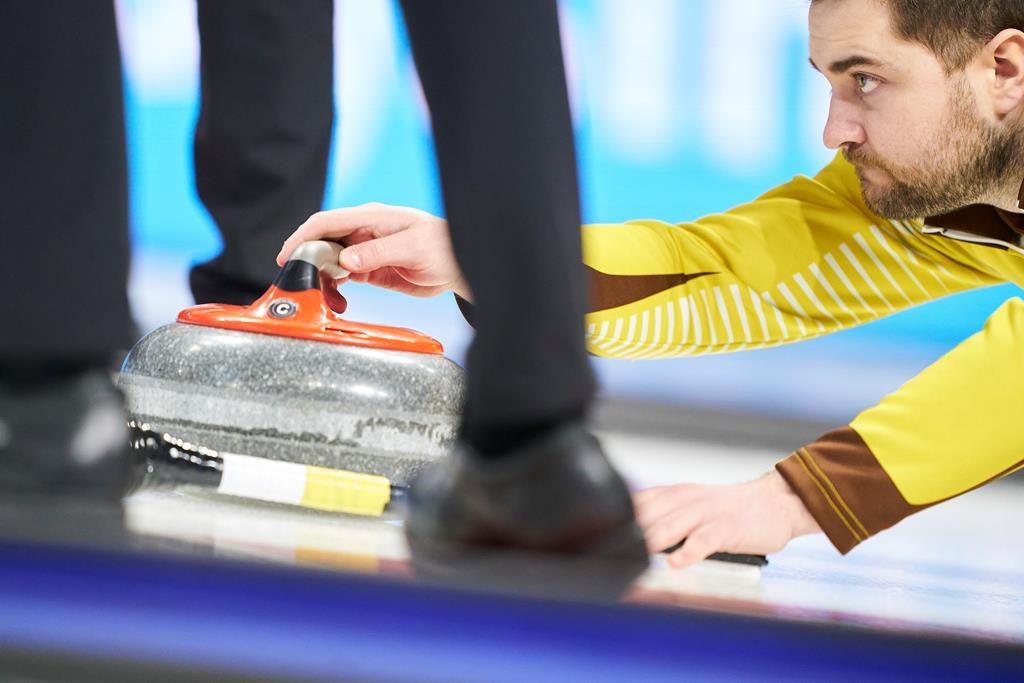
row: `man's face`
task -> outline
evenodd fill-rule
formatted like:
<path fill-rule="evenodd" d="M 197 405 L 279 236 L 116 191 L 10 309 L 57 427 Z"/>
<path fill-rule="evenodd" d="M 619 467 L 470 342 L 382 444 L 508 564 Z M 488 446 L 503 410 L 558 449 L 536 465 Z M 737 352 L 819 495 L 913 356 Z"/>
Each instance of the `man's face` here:
<path fill-rule="evenodd" d="M 1017 153 L 1015 135 L 982 117 L 972 85 L 964 70 L 947 75 L 938 59 L 926 46 L 896 38 L 890 26 L 889 10 L 878 0 L 822 0 L 812 5 L 809 18 L 811 63 L 826 76 L 832 88 L 829 116 L 823 136 L 827 147 L 840 150 L 855 167 L 867 205 L 884 217 L 903 219 L 937 215 L 983 200 L 1004 182 Z"/>

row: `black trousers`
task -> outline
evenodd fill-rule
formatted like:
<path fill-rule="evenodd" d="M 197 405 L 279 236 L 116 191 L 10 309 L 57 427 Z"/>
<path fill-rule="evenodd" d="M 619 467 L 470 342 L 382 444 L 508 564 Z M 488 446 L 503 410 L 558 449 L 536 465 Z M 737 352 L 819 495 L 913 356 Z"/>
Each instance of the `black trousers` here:
<path fill-rule="evenodd" d="M 579 237 L 580 216 L 575 155 L 555 0 L 402 0 L 402 4 L 418 70 L 430 109 L 447 216 L 450 223 L 456 256 L 474 294 L 476 335 L 468 356 L 468 403 L 463 428 L 468 435 L 501 433 L 583 414 L 595 387 L 584 345 L 583 321 L 587 300 Z"/>
<path fill-rule="evenodd" d="M 575 158 L 554 0 L 483 1 L 479 0 L 403 0 L 413 50 L 432 115 L 445 204 L 457 256 L 475 296 L 477 334 L 469 354 L 466 431 L 480 433 L 542 423 L 583 413 L 593 393 L 593 380 L 584 350 L 582 321 L 587 296 L 581 267 Z M 0 352 L 2 356 L 74 357 L 106 352 L 130 342 L 132 327 L 125 291 L 128 258 L 126 181 L 120 67 L 110 0 L 74 1 L 10 0 L 0 3 L 0 102 L 2 274 L 5 296 L 0 297 Z M 226 93 L 211 87 L 207 74 L 211 53 L 205 53 L 203 110 L 197 135 L 197 157 L 214 120 L 267 143 L 263 152 L 238 144 L 246 169 L 264 167 L 265 174 L 231 168 L 231 153 L 212 152 L 211 165 L 228 164 L 227 177 L 249 178 L 219 200 L 227 216 L 249 191 L 259 198 L 277 183 L 296 182 L 264 158 L 315 128 L 299 114 L 312 110 L 325 136 L 330 127 L 330 61 L 300 86 L 286 78 L 271 88 L 248 87 L 274 99 L 262 101 L 263 109 L 283 101 L 296 103 L 279 128 L 263 128 Z M 284 235 L 311 211 L 269 221 L 279 230 L 265 259 L 272 276 L 274 253 Z M 288 89 L 290 84 L 313 98 L 313 83 L 329 99 L 325 111 Z M 309 43 L 330 45 L 328 20 L 310 29 Z M 296 169 L 321 168 L 320 156 L 295 152 Z M 264 32 L 293 34 L 287 26 L 261 25 Z M 242 33 L 227 31 L 224 41 L 243 40 Z M 259 72 L 234 74 L 242 83 Z M 314 195 L 310 184 L 295 196 Z M 200 29 L 210 26 L 201 8 Z"/>
<path fill-rule="evenodd" d="M 129 253 L 126 160 L 121 71 L 113 6 L 110 0 L 6 0 L 0 3 L 0 267 L 0 363 L 60 361 L 71 362 L 104 357 L 134 340 L 126 292 Z"/>
<path fill-rule="evenodd" d="M 274 259 L 286 236 L 322 206 L 333 120 L 333 0 L 196 0 L 201 51 L 200 65 L 201 101 L 193 146 L 197 192 L 221 233 L 223 250 L 216 258 L 193 267 L 189 281 L 196 301 L 248 304 L 264 292 L 278 271 Z"/>

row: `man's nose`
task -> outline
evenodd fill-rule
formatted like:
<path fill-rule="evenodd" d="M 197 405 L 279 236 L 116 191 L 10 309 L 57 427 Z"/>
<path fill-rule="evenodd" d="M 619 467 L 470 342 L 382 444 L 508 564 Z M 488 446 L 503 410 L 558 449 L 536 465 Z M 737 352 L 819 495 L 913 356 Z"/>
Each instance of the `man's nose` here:
<path fill-rule="evenodd" d="M 829 113 L 823 133 L 823 142 L 827 148 L 835 150 L 848 145 L 858 145 L 865 141 L 865 132 L 858 119 L 856 110 L 852 105 L 837 98 L 833 95 L 830 101 Z"/>

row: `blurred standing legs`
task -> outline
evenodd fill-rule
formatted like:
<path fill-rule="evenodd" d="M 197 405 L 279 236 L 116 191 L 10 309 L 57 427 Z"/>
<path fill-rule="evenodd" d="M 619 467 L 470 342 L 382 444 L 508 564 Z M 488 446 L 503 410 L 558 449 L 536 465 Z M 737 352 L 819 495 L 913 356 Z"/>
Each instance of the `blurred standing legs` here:
<path fill-rule="evenodd" d="M 0 497 L 6 504 L 15 497 L 72 498 L 116 507 L 131 475 L 121 397 L 112 385 L 106 367 L 115 349 L 123 349 L 134 340 L 126 290 L 129 253 L 126 160 L 120 60 L 113 7 L 110 0 L 83 0 L 71 3 L 48 0 L 13 0 L 0 3 L 0 224 L 3 292 L 0 302 Z M 80 519 L 73 520 L 82 534 L 92 530 Z M 49 502 L 39 509 L 55 509 Z"/>
<path fill-rule="evenodd" d="M 587 296 L 579 238 L 580 217 L 574 145 L 555 0 L 506 2 L 403 0 L 402 4 L 417 66 L 431 112 L 444 198 L 456 256 L 475 296 L 474 322 L 477 332 L 468 356 L 467 401 L 459 444 L 451 461 L 425 474 L 415 486 L 406 531 L 415 554 L 485 545 L 502 545 L 626 559 L 639 568 L 648 559 L 627 489 L 583 424 L 596 387 L 586 354 L 583 325 Z"/>
<path fill-rule="evenodd" d="M 216 258 L 193 267 L 189 281 L 196 301 L 249 304 L 265 291 L 278 271 L 274 258 L 288 232 L 322 207 L 333 120 L 333 0 L 197 0 L 201 56 L 201 104 L 194 142 L 196 184 L 199 196 L 222 235 L 223 250 Z"/>

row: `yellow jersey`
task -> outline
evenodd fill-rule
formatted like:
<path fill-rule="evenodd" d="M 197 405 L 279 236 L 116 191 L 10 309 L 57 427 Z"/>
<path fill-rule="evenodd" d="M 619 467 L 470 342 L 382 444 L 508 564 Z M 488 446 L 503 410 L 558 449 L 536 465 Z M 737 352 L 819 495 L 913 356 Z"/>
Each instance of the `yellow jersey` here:
<path fill-rule="evenodd" d="M 1024 248 L 1018 216 L 982 205 L 923 220 L 888 220 L 873 213 L 864 203 L 854 168 L 840 154 L 814 178 L 800 176 L 745 205 L 688 223 L 672 224 L 650 219 L 582 227 L 584 259 L 590 279 L 592 305 L 585 324 L 589 351 L 599 356 L 626 359 L 652 359 L 738 351 L 800 341 L 861 324 L 930 300 L 974 288 L 1009 282 L 1024 286 Z M 776 467 L 799 495 L 834 545 L 842 552 L 918 510 L 968 491 L 1024 465 L 1024 302 L 1014 297 L 1001 306 L 980 330 L 875 406 L 779 462 Z"/>

